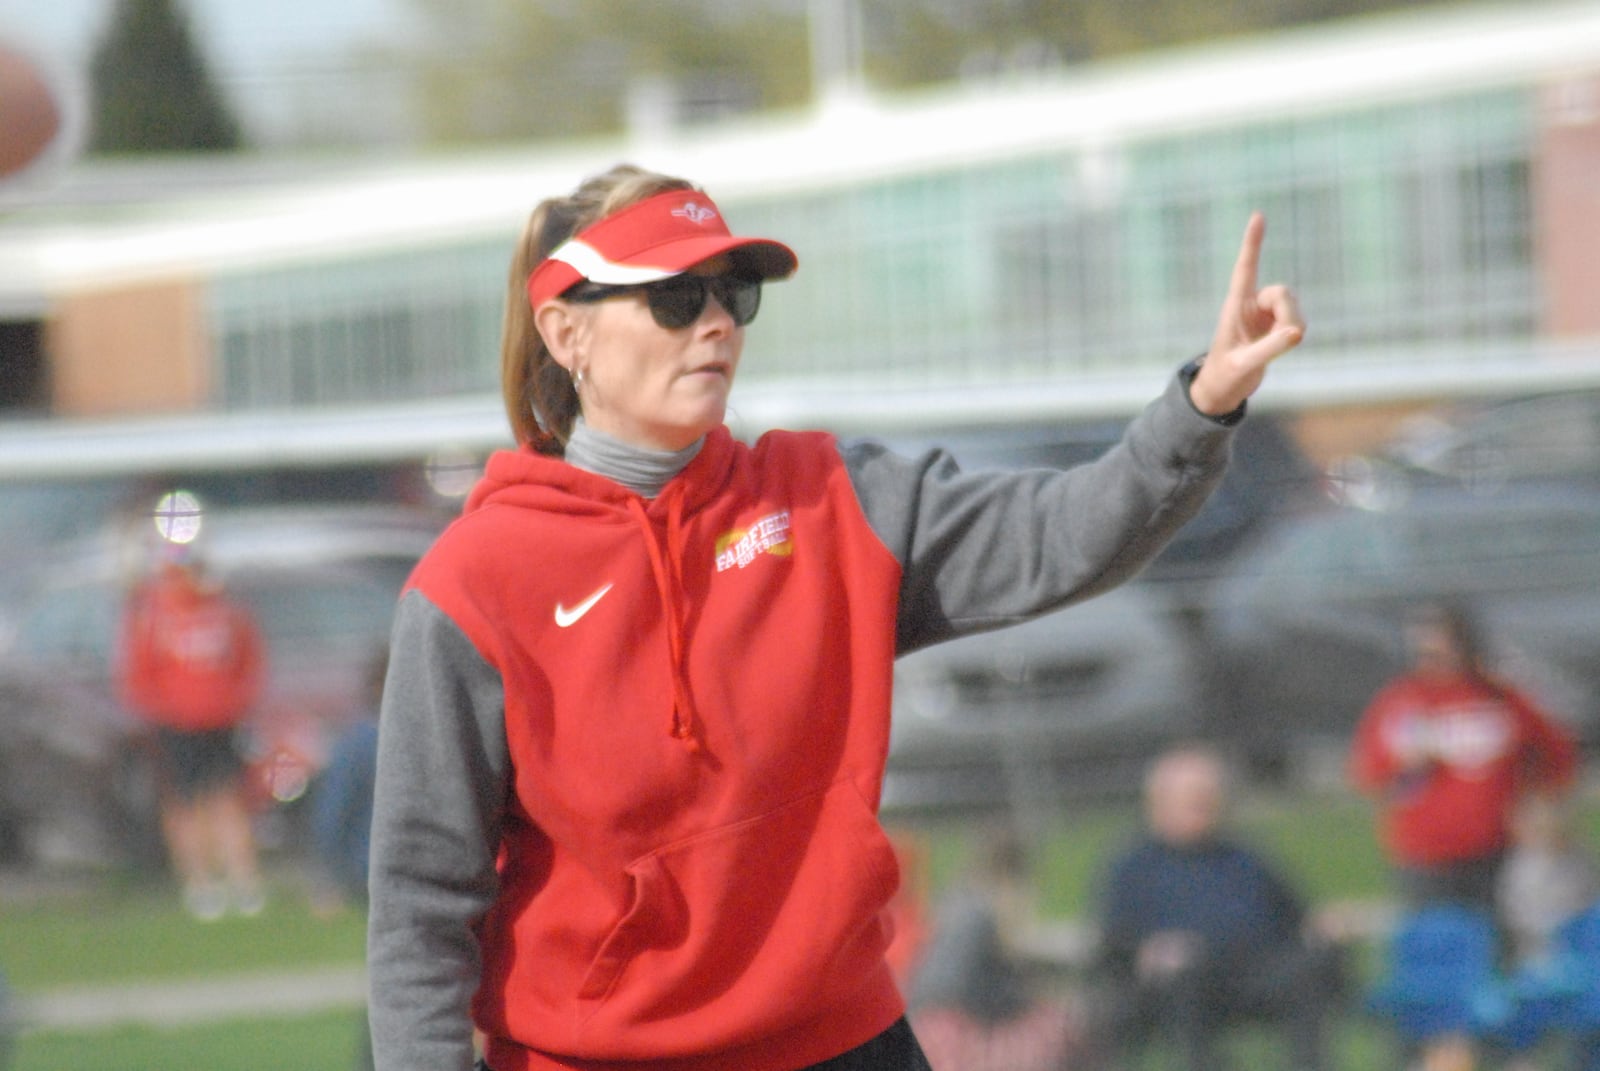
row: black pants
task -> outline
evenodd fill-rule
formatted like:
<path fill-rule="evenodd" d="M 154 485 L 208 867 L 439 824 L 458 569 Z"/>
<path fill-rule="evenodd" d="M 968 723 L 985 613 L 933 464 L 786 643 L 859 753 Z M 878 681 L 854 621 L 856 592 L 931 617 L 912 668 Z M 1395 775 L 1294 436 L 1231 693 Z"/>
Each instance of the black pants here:
<path fill-rule="evenodd" d="M 1344 989 L 1343 966 L 1338 950 L 1324 946 L 1310 947 L 1291 944 L 1264 951 L 1245 964 L 1202 963 L 1158 983 L 1139 983 L 1130 978 L 1111 980 L 1104 988 L 1099 1044 L 1110 1054 L 1128 1054 L 1156 1034 L 1175 1043 L 1186 1071 L 1218 1071 L 1224 1064 L 1216 1045 L 1227 1024 L 1244 1018 L 1276 1022 L 1288 1041 L 1294 1066 L 1319 1071 L 1327 1069 L 1326 1025 Z"/>
<path fill-rule="evenodd" d="M 932 1071 L 905 1018 L 901 1018 L 886 1031 L 865 1043 L 836 1057 L 800 1070 L 805 1071 Z M 492 1071 L 485 1062 L 479 1061 L 476 1071 Z"/>
<path fill-rule="evenodd" d="M 1497 906 L 1496 890 L 1503 857 L 1497 853 L 1490 856 L 1427 867 L 1395 867 L 1395 883 L 1402 900 L 1410 907 L 1443 901 L 1460 902 L 1494 912 Z"/>
<path fill-rule="evenodd" d="M 906 1019 L 902 1017 L 886 1031 L 865 1043 L 838 1056 L 814 1065 L 803 1071 L 932 1071 Z"/>

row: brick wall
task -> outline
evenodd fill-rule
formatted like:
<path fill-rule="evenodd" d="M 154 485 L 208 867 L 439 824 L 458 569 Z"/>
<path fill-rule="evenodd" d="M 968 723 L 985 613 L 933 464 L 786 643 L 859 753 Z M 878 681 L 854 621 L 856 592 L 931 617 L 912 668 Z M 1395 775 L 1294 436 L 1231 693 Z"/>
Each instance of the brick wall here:
<path fill-rule="evenodd" d="M 197 285 L 189 280 L 157 280 L 68 295 L 58 305 L 50 327 L 51 376 L 50 391 L 52 412 L 66 416 L 178 412 L 202 408 L 209 388 L 209 356 Z"/>

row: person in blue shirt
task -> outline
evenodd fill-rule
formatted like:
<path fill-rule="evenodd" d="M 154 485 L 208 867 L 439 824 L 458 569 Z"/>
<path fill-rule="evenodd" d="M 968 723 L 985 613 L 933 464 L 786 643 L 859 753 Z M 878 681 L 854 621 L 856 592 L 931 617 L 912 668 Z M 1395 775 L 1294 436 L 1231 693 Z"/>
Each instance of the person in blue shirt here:
<path fill-rule="evenodd" d="M 1320 1071 L 1327 1067 L 1326 1021 L 1344 986 L 1338 947 L 1313 935 L 1304 905 L 1292 887 L 1260 853 L 1227 837 L 1223 829 L 1229 794 L 1227 766 L 1217 753 L 1199 746 L 1184 746 L 1158 756 L 1145 778 L 1145 830 L 1109 867 L 1102 884 L 1097 964 L 1095 968 L 1098 1045 L 1104 1053 L 1128 1053 L 1158 1035 L 1174 1044 L 1188 1071 L 1212 1071 L 1222 1065 L 1216 1041 L 1228 1023 L 1248 1017 L 1282 1024 L 1295 1071 Z"/>
<path fill-rule="evenodd" d="M 312 793 L 310 822 L 313 849 L 330 897 L 320 906 L 330 913 L 346 905 L 365 906 L 368 890 L 368 872 L 377 759 L 379 711 L 388 661 L 386 646 L 376 651 L 366 673 L 364 706 L 334 744 Z M 355 1071 L 370 1071 L 373 1066 L 369 1025 L 363 1013 L 358 1026 Z"/>
<path fill-rule="evenodd" d="M 329 906 L 330 910 L 347 903 L 364 903 L 367 892 L 367 863 L 369 855 L 373 784 L 377 749 L 377 718 L 367 717 L 351 725 L 336 742 L 313 799 L 312 829 L 317 856 L 331 885 Z"/>

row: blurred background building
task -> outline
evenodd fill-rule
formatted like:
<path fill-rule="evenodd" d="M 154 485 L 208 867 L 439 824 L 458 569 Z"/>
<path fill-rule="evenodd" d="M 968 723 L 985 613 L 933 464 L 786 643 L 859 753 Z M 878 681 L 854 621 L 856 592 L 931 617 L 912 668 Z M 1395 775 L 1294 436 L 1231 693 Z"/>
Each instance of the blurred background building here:
<path fill-rule="evenodd" d="M 1130 412 L 1174 362 L 1202 348 L 1247 211 L 1264 208 L 1271 232 L 1264 275 L 1295 282 L 1313 327 L 1310 343 L 1279 371 L 1260 405 L 1302 411 L 1306 440 L 1331 455 L 1356 428 L 1347 408 L 1405 406 L 1421 399 L 1589 383 L 1600 377 L 1600 303 L 1594 300 L 1600 219 L 1600 9 L 1591 3 L 1443 6 L 888 92 L 868 90 L 851 58 L 848 21 L 815 47 L 831 90 L 793 109 L 742 111 L 694 82 L 630 81 L 618 104 L 631 126 L 609 135 L 419 150 L 403 117 L 373 114 L 409 98 L 326 56 L 392 55 L 416 29 L 397 0 L 324 10 L 196 3 L 191 22 L 256 151 L 232 154 L 83 157 L 0 187 L 0 358 L 5 367 L 0 467 L 22 465 L 30 435 L 82 418 L 425 409 L 480 415 L 475 444 L 499 441 L 496 354 L 505 260 L 520 223 L 536 199 L 622 157 L 703 180 L 742 227 L 782 234 L 798 247 L 805 270 L 770 293 L 735 402 L 746 430 L 801 421 L 855 430 Z M 86 28 L 103 23 L 111 4 L 79 1 L 9 19 L 82 69 Z"/>

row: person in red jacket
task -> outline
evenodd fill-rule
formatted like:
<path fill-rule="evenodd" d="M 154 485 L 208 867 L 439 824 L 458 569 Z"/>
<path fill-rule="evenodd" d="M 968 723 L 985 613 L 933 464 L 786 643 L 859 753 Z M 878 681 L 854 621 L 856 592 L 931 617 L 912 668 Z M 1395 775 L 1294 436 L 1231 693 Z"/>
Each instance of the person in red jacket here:
<path fill-rule="evenodd" d="M 926 1071 L 888 955 L 899 866 L 879 819 L 896 654 L 968 632 L 1026 620 L 1101 592 L 1135 574 L 1199 508 L 1224 472 L 1233 428 L 1272 360 L 1297 345 L 1304 329 L 1292 292 L 1255 281 L 1264 223 L 1251 217 L 1208 355 L 1179 369 L 1111 451 L 1077 470 L 965 474 L 942 451 L 909 460 L 871 443 L 844 444 L 825 432 L 773 431 L 746 445 L 724 426 L 730 391 L 764 282 L 789 276 L 798 257 L 776 240 L 736 237 L 707 193 L 684 180 L 621 165 L 535 207 L 512 261 L 502 337 L 502 389 L 517 447 L 494 453 L 460 516 L 418 564 L 398 602 L 382 706 L 369 873 L 369 1010 L 379 1071 L 468 1071 L 479 1054 L 491 1071 Z"/>
<path fill-rule="evenodd" d="M 132 592 L 125 610 L 121 641 L 122 692 L 129 707 L 152 727 L 161 776 L 162 822 L 171 860 L 182 886 L 185 905 L 198 918 L 211 921 L 231 907 L 246 915 L 258 914 L 264 905 L 255 841 L 242 783 L 242 762 L 235 745 L 235 732 L 257 700 L 263 683 L 264 643 L 251 613 L 205 575 L 203 565 L 188 545 L 173 544 L 163 549 L 162 562 Z"/>
<path fill-rule="evenodd" d="M 1350 772 L 1354 784 L 1379 800 L 1382 839 L 1394 867 L 1402 898 L 1411 905 L 1444 898 L 1494 910 L 1497 873 L 1508 843 L 1510 820 L 1517 800 L 1530 789 L 1566 787 L 1575 775 L 1579 755 L 1573 735 L 1522 691 L 1493 675 L 1486 664 L 1480 625 L 1466 607 L 1429 603 L 1409 613 L 1404 632 L 1413 665 L 1376 695 L 1360 719 L 1351 745 Z"/>

